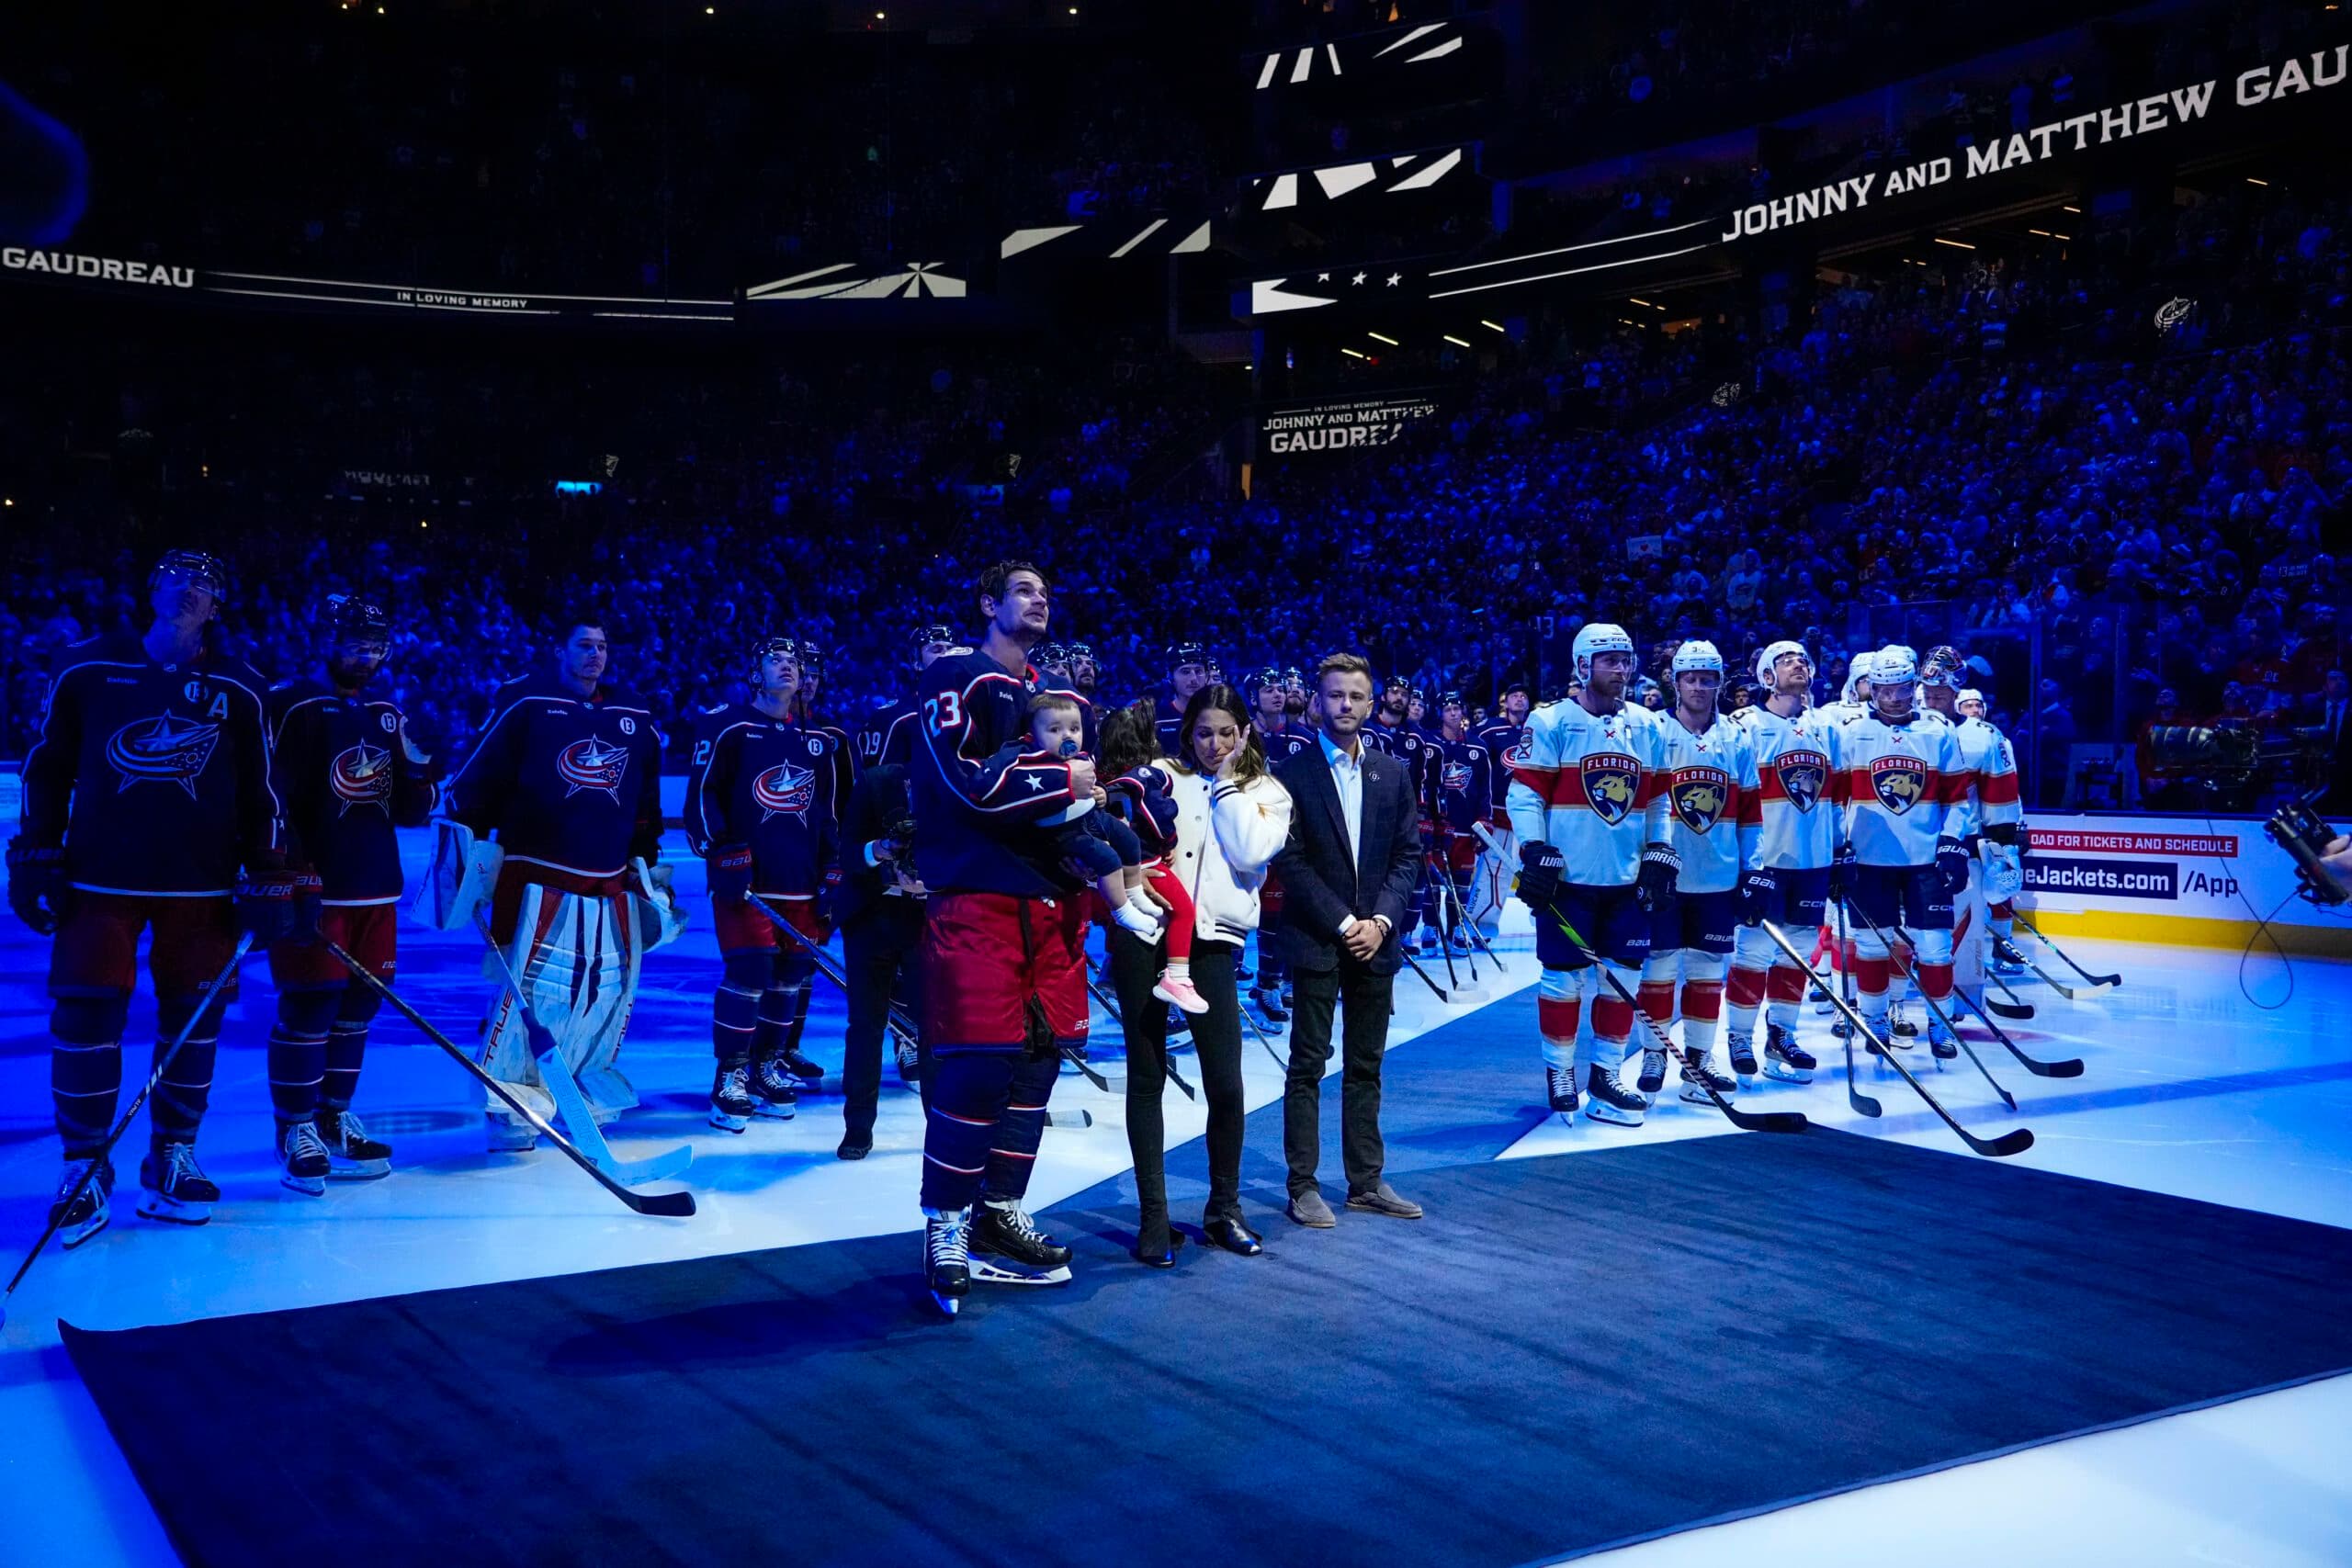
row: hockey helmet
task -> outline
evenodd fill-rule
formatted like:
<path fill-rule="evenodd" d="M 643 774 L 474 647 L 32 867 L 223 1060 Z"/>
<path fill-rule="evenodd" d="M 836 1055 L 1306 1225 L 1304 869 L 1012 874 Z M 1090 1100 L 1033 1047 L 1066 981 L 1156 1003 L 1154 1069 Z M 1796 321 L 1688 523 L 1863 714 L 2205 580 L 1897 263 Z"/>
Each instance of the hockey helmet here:
<path fill-rule="evenodd" d="M 1073 666 L 1079 663 L 1095 663 L 1095 655 L 1090 644 L 1084 641 L 1073 641 L 1065 645 L 1069 659 Z"/>
<path fill-rule="evenodd" d="M 1384 694 L 1391 692 L 1404 692 L 1409 696 L 1412 691 L 1412 685 L 1409 677 L 1402 674 L 1391 674 L 1383 684 Z"/>
<path fill-rule="evenodd" d="M 825 659 L 820 645 L 813 640 L 804 639 L 798 645 L 799 661 L 804 673 L 812 676 L 821 677 L 825 671 Z"/>
<path fill-rule="evenodd" d="M 1855 653 L 1849 660 L 1849 673 L 1841 694 L 1843 700 L 1849 703 L 1860 701 L 1860 686 L 1872 679 L 1871 671 L 1877 656 L 1872 650 Z"/>
<path fill-rule="evenodd" d="M 1438 700 L 1439 709 L 1442 715 L 1447 708 L 1456 708 L 1467 713 L 1468 705 L 1463 693 L 1457 689 L 1450 689 L 1441 692 Z"/>
<path fill-rule="evenodd" d="M 755 688 L 760 684 L 763 663 L 771 657 L 788 659 L 793 662 L 797 673 L 802 664 L 804 645 L 792 637 L 780 635 L 772 635 L 754 641 L 749 650 L 749 680 Z"/>
<path fill-rule="evenodd" d="M 1280 689 L 1283 676 L 1273 666 L 1264 666 L 1251 671 L 1244 677 L 1244 690 L 1247 700 L 1253 705 L 1263 691 L 1271 687 Z"/>
<path fill-rule="evenodd" d="M 1720 652 L 1713 642 L 1695 639 L 1680 643 L 1671 658 L 1671 671 L 1676 676 L 1691 671 L 1713 671 L 1721 677 L 1726 667 Z"/>
<path fill-rule="evenodd" d="M 209 592 L 217 602 L 226 600 L 230 587 L 229 571 L 222 558 L 200 549 L 176 548 L 164 552 L 151 571 L 147 583 L 151 592 L 170 583 L 194 588 Z"/>
<path fill-rule="evenodd" d="M 1957 694 L 1956 705 L 1963 713 L 1971 703 L 1977 705 L 1978 714 L 1971 716 L 1980 716 L 1987 705 L 1983 693 L 1975 688 L 1962 688 Z"/>
<path fill-rule="evenodd" d="M 389 616 L 381 607 L 356 595 L 333 594 L 327 598 L 327 618 L 335 645 L 361 644 L 389 648 L 391 625 Z"/>
<path fill-rule="evenodd" d="M 1810 655 L 1802 643 L 1787 638 L 1769 644 L 1758 656 L 1756 667 L 1756 679 L 1759 683 L 1770 685 L 1775 677 L 1778 662 L 1782 657 L 1792 654 L 1812 662 Z"/>
<path fill-rule="evenodd" d="M 1067 671 L 1070 660 L 1067 646 L 1057 642 L 1049 642 L 1038 646 L 1031 661 L 1041 670 Z"/>
<path fill-rule="evenodd" d="M 1170 671 L 1187 666 L 1200 666 L 1205 669 L 1209 661 L 1203 645 L 1196 642 L 1184 642 L 1170 646 L 1167 657 L 1167 666 Z"/>
<path fill-rule="evenodd" d="M 1912 683 L 1919 678 L 1916 654 L 1909 648 L 1897 645 L 1884 648 L 1872 657 L 1870 678 L 1874 686 L 1882 684 L 1893 685 Z"/>
<path fill-rule="evenodd" d="M 933 623 L 921 627 L 913 637 L 913 649 L 918 657 L 930 648 L 953 646 L 957 640 L 954 629 L 943 623 Z"/>
<path fill-rule="evenodd" d="M 1635 653 L 1634 646 L 1630 637 L 1622 626 L 1606 623 L 1588 623 L 1577 631 L 1572 642 L 1572 660 L 1576 679 L 1580 682 L 1590 680 L 1592 656 L 1599 653 L 1614 652 Z"/>

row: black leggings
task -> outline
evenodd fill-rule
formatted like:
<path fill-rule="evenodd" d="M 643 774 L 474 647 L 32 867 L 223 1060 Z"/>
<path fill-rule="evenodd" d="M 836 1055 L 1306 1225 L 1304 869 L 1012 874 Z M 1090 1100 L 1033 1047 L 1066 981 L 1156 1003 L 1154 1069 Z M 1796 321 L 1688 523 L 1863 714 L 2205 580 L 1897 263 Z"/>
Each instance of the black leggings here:
<path fill-rule="evenodd" d="M 1165 1181 L 1165 1134 L 1161 1102 L 1166 1078 L 1166 1004 L 1151 994 L 1164 962 L 1163 950 L 1114 928 L 1107 939 L 1113 978 L 1124 1023 L 1126 1052 L 1126 1122 L 1141 1213 L 1139 1248 L 1146 1252 L 1164 1251 L 1169 1235 Z M 1226 942 L 1196 942 L 1191 960 L 1193 984 L 1211 1008 L 1191 1020 L 1198 1063 L 1198 1088 L 1208 1108 L 1207 1145 L 1210 1190 L 1204 1220 L 1240 1216 L 1239 1193 L 1245 1112 L 1241 1064 L 1243 1026 L 1235 976 L 1238 948 Z"/>

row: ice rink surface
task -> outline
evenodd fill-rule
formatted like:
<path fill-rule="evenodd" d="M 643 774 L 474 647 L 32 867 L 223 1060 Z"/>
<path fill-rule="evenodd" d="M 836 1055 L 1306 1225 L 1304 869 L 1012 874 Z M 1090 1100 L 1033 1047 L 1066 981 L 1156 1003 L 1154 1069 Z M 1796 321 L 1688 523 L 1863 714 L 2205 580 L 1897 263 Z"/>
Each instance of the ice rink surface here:
<path fill-rule="evenodd" d="M 554 1154 L 485 1156 L 471 1081 L 387 1010 L 379 1021 L 357 1107 L 398 1154 L 393 1178 L 302 1198 L 276 1182 L 263 1046 L 274 998 L 258 961 L 229 1016 L 201 1153 L 225 1196 L 211 1224 L 192 1231 L 141 1220 L 132 1212 L 141 1128 L 126 1136 L 113 1227 L 76 1254 L 43 1257 L 13 1302 L 0 1352 L 0 1563 L 155 1564 L 175 1557 L 60 1345 L 54 1322 L 115 1328 L 915 1229 L 921 1111 L 888 1070 L 873 1156 L 842 1164 L 838 1096 L 807 1098 L 797 1119 L 726 1135 L 703 1123 L 710 1072 L 708 997 L 718 962 L 702 924 L 654 957 L 623 1059 L 647 1104 L 620 1126 L 623 1157 L 690 1140 L 699 1215 L 683 1223 L 632 1217 Z M 2037 1079 L 1989 1045 L 1984 1053 L 2039 1140 L 2019 1161 L 2052 1171 L 2352 1227 L 2352 965 L 2297 958 L 2290 976 L 2276 956 L 2070 941 L 2086 967 L 2121 971 L 2126 985 L 2065 1000 L 2030 979 L 2018 986 L 2039 1016 L 2008 1028 L 2026 1051 L 2086 1059 L 2082 1078 Z M 2352 1561 L 2352 1378 L 2340 1378 L 2012 1454 L 1610 1553 L 1629 1563 L 2162 1563 L 2339 1564 Z M 47 1103 L 46 943 L 8 921 L 0 947 L 0 1266 L 12 1270 L 42 1221 L 60 1166 Z M 1763 1085 L 1742 1097 L 1754 1109 L 1796 1109 L 1826 1125 L 1957 1152 L 1961 1146 L 1890 1071 L 1862 1067 L 1886 1114 L 1873 1122 L 1849 1111 L 1837 1043 L 1808 1009 L 1804 1030 L 1825 1069 L 1813 1086 Z M 1040 1208 L 1126 1168 L 1120 1102 L 1066 1074 L 1054 1105 L 1093 1113 L 1092 1130 L 1049 1130 L 1031 1197 Z M 402 927 L 401 989 L 463 1044 L 488 995 L 473 941 Z M 1544 1122 L 1503 1158 L 1730 1132 L 1719 1114 L 1667 1098 L 1638 1131 Z M 1980 1134 L 2014 1124 L 1965 1060 L 1937 1076 L 1923 1047 L 1906 1059 L 1953 1111 Z M 1392 1045 L 1465 1016 L 1402 976 Z M 839 1065 L 840 999 L 820 979 L 807 1044 L 829 1067 Z M 1277 1065 L 1253 1043 L 1244 1059 L 1252 1109 L 1278 1097 Z M 1201 1109 L 1170 1091 L 1166 1107 L 1170 1145 L 1201 1133 Z M 1533 982 L 1533 961 L 1510 944 L 1509 976 L 1485 976 L 1491 998 Z M 143 1076 L 152 1003 L 134 1005 L 128 1077 Z M 1693 1202 L 1803 1204 L 1804 1192 L 1693 1193 Z M 1690 1455 L 1692 1465 L 1772 1466 L 1770 1453 Z M 305 1441 L 254 1411 L 254 1443 Z M 1708 1356 L 1753 1352 L 1693 1347 L 1689 1376 L 1704 1379 Z M 1541 1061 L 1529 1040 L 1530 1098 L 1540 1097 Z M 1277 1254 L 1285 1222 L 1257 1213 Z"/>

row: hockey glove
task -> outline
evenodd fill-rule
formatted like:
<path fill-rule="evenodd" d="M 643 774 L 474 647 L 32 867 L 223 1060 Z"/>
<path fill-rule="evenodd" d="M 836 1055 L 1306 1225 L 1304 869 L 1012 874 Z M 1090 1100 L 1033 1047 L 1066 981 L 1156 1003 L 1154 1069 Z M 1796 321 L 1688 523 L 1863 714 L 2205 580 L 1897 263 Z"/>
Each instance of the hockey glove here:
<path fill-rule="evenodd" d="M 1642 853 L 1636 886 L 1636 902 L 1645 911 L 1655 912 L 1673 900 L 1681 863 L 1679 853 L 1668 843 L 1651 843 Z"/>
<path fill-rule="evenodd" d="M 304 890 L 305 877 L 290 866 L 280 864 L 248 868 L 233 890 L 233 911 L 239 929 L 251 933 L 258 943 L 270 945 L 300 940 L 317 933 L 316 889 Z M 302 929 L 307 917 L 309 931 Z"/>
<path fill-rule="evenodd" d="M 826 870 L 814 900 L 814 914 L 822 930 L 830 934 L 840 923 L 843 880 L 840 869 L 836 866 Z"/>
<path fill-rule="evenodd" d="M 1840 844 L 1834 853 L 1829 875 L 1828 897 L 1832 901 L 1842 901 L 1854 892 L 1857 885 L 1858 858 L 1851 843 Z"/>
<path fill-rule="evenodd" d="M 41 935 L 52 934 L 62 920 L 69 890 L 62 847 L 30 841 L 21 835 L 10 840 L 6 855 L 9 905 L 19 919 Z"/>
<path fill-rule="evenodd" d="M 1738 889 L 1737 921 L 1743 926 L 1756 926 L 1770 915 L 1777 888 L 1777 881 L 1772 870 L 1758 867 L 1746 872 Z"/>
<path fill-rule="evenodd" d="M 1936 852 L 1936 863 L 1944 891 L 1954 895 L 1964 888 L 1968 880 L 1970 858 L 1966 850 L 1958 840 L 1943 839 L 1939 840 Z"/>
<path fill-rule="evenodd" d="M 713 907 L 729 908 L 745 901 L 751 890 L 753 872 L 753 853 L 749 844 L 733 843 L 713 847 L 709 852 L 707 872 L 707 887 Z"/>
<path fill-rule="evenodd" d="M 1515 890 L 1517 897 L 1532 909 L 1539 911 L 1550 908 L 1558 891 L 1566 863 L 1564 855 L 1556 846 L 1538 841 L 1521 845 L 1521 868 Z"/>

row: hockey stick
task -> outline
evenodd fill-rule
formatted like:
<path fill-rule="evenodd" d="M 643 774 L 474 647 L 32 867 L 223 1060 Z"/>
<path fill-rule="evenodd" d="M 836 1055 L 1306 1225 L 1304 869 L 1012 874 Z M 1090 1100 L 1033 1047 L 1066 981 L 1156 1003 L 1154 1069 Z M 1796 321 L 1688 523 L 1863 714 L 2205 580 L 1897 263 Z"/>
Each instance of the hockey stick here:
<path fill-rule="evenodd" d="M 1589 964 L 1596 968 L 1637 1018 L 1641 1019 L 1671 1059 L 1685 1060 L 1666 1032 L 1642 1009 L 1636 997 L 1586 942 L 1573 926 L 1555 908 L 1546 908 L 1557 926 Z M 1751 1112 L 1742 1111 L 1700 1077 L 1686 1079 L 1698 1084 L 1710 1100 L 1737 1127 L 1743 1130 L 1780 1133 L 1803 1133 L 1811 1125 L 1803 1114 L 1790 1111 Z"/>
<path fill-rule="evenodd" d="M 1839 1008 L 1838 998 L 1831 998 L 1833 1008 L 1842 1014 L 1832 1032 L 1846 1042 L 1850 1070 L 1853 1031 L 1859 1015 L 1853 1006 L 1855 1000 L 1854 981 L 1850 959 L 1851 946 L 1843 898 L 1839 897 L 1836 901 L 1838 906 L 1837 945 L 1833 962 L 1839 977 L 1839 988 L 1844 1005 Z"/>
<path fill-rule="evenodd" d="M 668 1217 L 684 1217 L 695 1213 L 695 1201 L 691 1192 L 641 1195 L 617 1180 L 429 1021 L 403 997 L 331 939 L 321 939 L 334 957 L 473 1077 L 607 1190 L 638 1213 Z"/>
<path fill-rule="evenodd" d="M 1921 1000 L 1927 1005 L 1937 1022 L 1940 1023 L 1961 1051 L 1965 1053 L 2007 1107 L 2013 1112 L 2017 1110 L 2017 1103 L 2012 1094 L 1995 1079 L 1945 1009 L 1922 986 L 1918 987 Z M 1915 938 L 1898 925 L 1897 931 L 1917 956 L 1920 945 Z M 1861 916 L 1884 943 L 1885 938 L 1864 909 Z"/>
<path fill-rule="evenodd" d="M 1430 851 L 1424 849 L 1422 856 L 1422 875 L 1430 881 L 1439 923 L 1440 949 L 1449 977 L 1449 996 L 1462 991 L 1460 977 L 1453 965 L 1453 944 L 1443 931 L 1446 908 L 1442 888 L 1448 882 L 1448 878 L 1439 875 Z"/>
<path fill-rule="evenodd" d="M 1993 1020 L 1982 1005 L 1955 985 L 1953 994 L 1971 1008 L 1997 1041 L 2032 1075 L 2042 1077 L 2069 1078 L 2082 1076 L 2085 1064 L 2077 1058 L 2045 1061 L 2030 1056 L 2019 1048 Z"/>
<path fill-rule="evenodd" d="M 1424 851 L 1424 861 L 1438 884 L 1441 940 L 1446 948 L 1451 975 L 1451 949 L 1453 940 L 1447 916 L 1448 896 L 1451 895 L 1452 921 L 1466 926 L 1466 917 L 1459 896 L 1453 891 L 1450 875 L 1433 851 Z M 1473 988 L 1477 986 L 1476 948 L 1472 946 L 1466 955 Z"/>
<path fill-rule="evenodd" d="M 1398 937 L 1400 958 L 1419 976 L 1436 996 L 1442 1004 L 1449 1001 L 1448 992 L 1438 985 L 1426 970 L 1419 964 L 1403 939 Z"/>
<path fill-rule="evenodd" d="M 2027 970 L 2066 999 L 2075 1000 L 2077 993 L 2074 987 L 2056 979 L 2036 964 L 2027 959 L 2026 964 Z"/>
<path fill-rule="evenodd" d="M 1837 990 L 1804 961 L 1780 928 L 1769 919 L 1759 920 L 1758 925 L 1792 962 L 1796 964 L 1827 1005 L 1842 1015 L 1839 1021 L 1847 1061 L 1849 1106 L 1860 1115 L 1877 1119 L 1883 1111 L 1880 1100 L 1860 1089 L 1856 1070 L 1853 1040 L 1858 1032 L 1883 1055 L 1885 1045 L 1870 1033 L 1858 1016 L 1838 996 Z"/>
<path fill-rule="evenodd" d="M 2093 987 L 2120 987 L 2123 981 L 2120 974 L 2096 976 L 2084 969 L 2027 919 L 2020 908 L 2015 911 L 2016 921 L 2026 929 Z"/>
<path fill-rule="evenodd" d="M 640 1161 L 621 1161 L 612 1153 L 562 1053 L 560 1043 L 537 1018 L 506 956 L 492 935 L 483 911 L 476 909 L 474 926 L 485 941 L 524 1021 L 527 1047 L 539 1069 L 541 1084 L 554 1102 L 575 1146 L 616 1181 L 628 1187 L 673 1177 L 692 1162 L 692 1145 L 684 1144 Z"/>
<path fill-rule="evenodd" d="M 2016 1021 L 2030 1020 L 2035 1016 L 2035 1010 L 2031 1004 L 2024 1002 L 2002 977 L 1987 967 L 1984 971 L 1984 976 L 2008 998 L 2008 1001 L 1988 1000 L 1985 1004 L 1995 1014 Z"/>
<path fill-rule="evenodd" d="M 1090 974 L 1085 983 L 1090 993 L 1125 1030 L 1124 1017 L 1113 999 Z M 1162 1053 L 1165 1074 L 1189 1100 L 1198 1100 L 1193 1089 L 1176 1069 L 1163 1043 Z M 1124 1092 L 1125 1083 L 1122 1079 L 1120 1088 Z"/>
<path fill-rule="evenodd" d="M 1871 1035 L 1862 1019 L 1816 978 L 1815 984 L 1847 1017 L 1847 1022 L 1871 1044 L 1878 1059 L 1892 1066 L 1931 1109 L 1973 1151 L 1990 1157 L 2008 1157 L 2032 1146 L 2034 1137 L 2029 1128 L 2017 1127 L 1989 1141 L 1973 1134 L 1955 1120 L 1883 1042 Z M 1793 961 L 1797 956 L 1794 949 L 1777 927 L 1766 920 L 1762 927 Z M 1849 1098 L 1858 1100 L 1857 1110 L 1860 1110 L 1859 1092 L 1851 1089 L 1849 1079 Z"/>
<path fill-rule="evenodd" d="M 1239 1009 L 1241 1015 L 1268 1054 L 1283 1070 L 1286 1077 L 1289 1067 L 1288 1058 L 1276 1053 L 1267 1033 L 1251 1014 L 1246 1006 Z"/>
<path fill-rule="evenodd" d="M 231 958 L 216 976 L 199 988 L 198 1004 L 157 1061 L 150 1077 L 101 1145 L 99 1150 L 73 1189 L 53 1207 L 51 1217 L 0 1295 L 0 1324 L 6 1323 L 7 1303 L 34 1263 L 100 1169 L 107 1164 L 113 1148 L 153 1092 L 198 1022 L 209 1010 L 212 997 L 232 983 L 254 942 L 253 932 L 241 932 Z"/>

